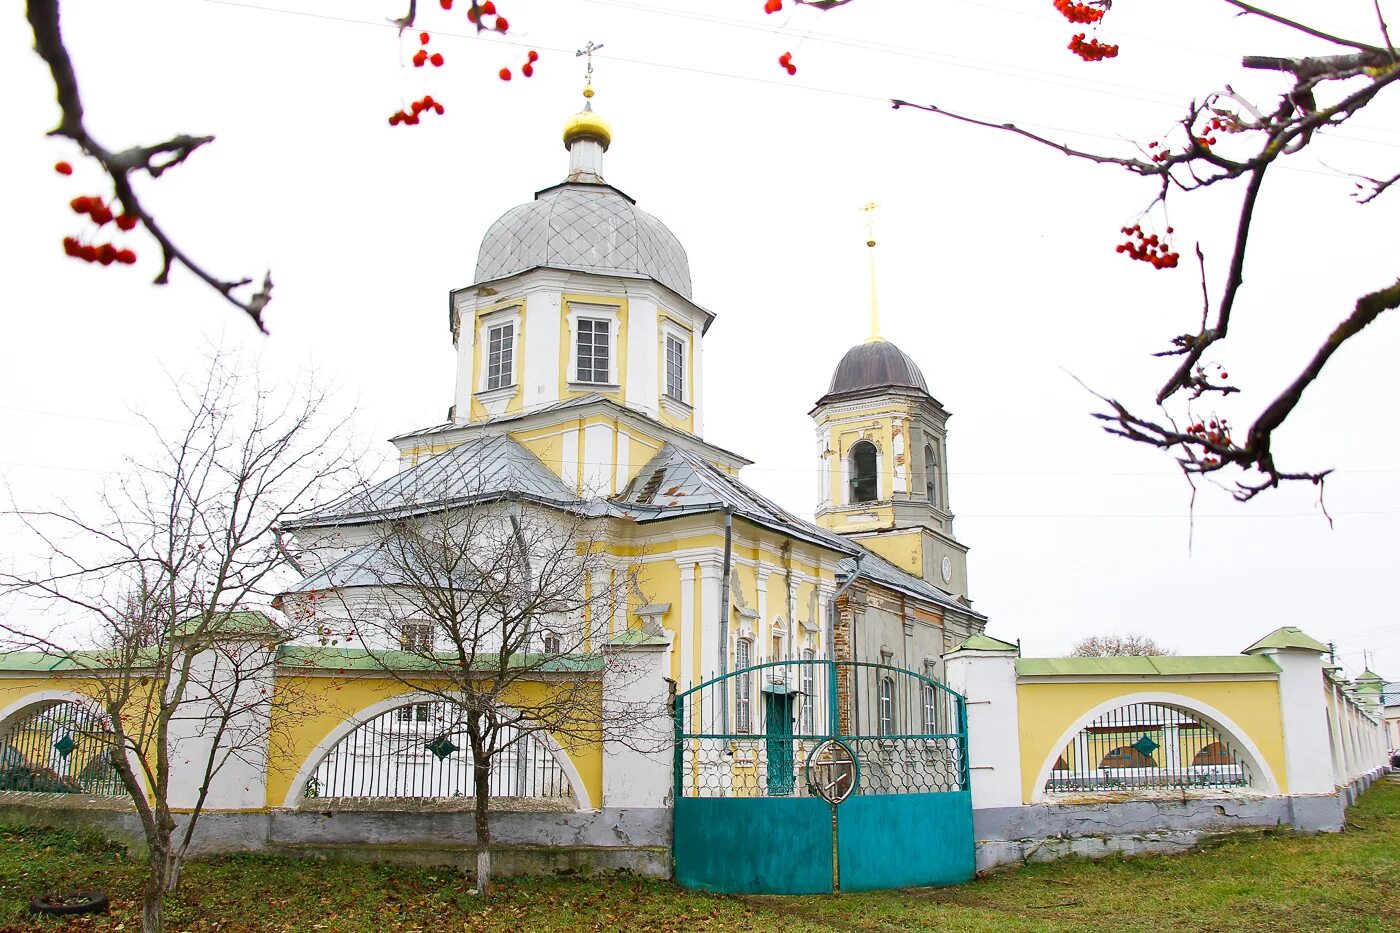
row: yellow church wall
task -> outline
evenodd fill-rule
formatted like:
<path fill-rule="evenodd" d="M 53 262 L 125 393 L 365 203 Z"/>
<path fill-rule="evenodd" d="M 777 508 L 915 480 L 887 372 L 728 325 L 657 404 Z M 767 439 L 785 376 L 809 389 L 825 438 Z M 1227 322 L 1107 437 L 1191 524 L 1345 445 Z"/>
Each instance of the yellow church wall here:
<path fill-rule="evenodd" d="M 1280 793 L 1288 793 L 1278 685 L 1276 681 L 1162 681 L 1141 679 L 1130 681 L 1098 682 L 1021 682 L 1017 686 L 1023 801 L 1030 804 L 1037 790 L 1037 779 L 1042 768 L 1064 750 L 1056 745 L 1063 734 L 1091 710 L 1114 699 L 1140 693 L 1168 693 L 1185 698 L 1183 705 L 1190 709 L 1190 700 L 1198 700 L 1230 718 L 1254 744 L 1279 786 Z"/>
<path fill-rule="evenodd" d="M 903 570 L 917 577 L 922 577 L 924 568 L 923 543 L 923 534 L 921 529 L 911 529 L 902 533 L 895 532 L 859 538 L 858 543 L 884 558 Z"/>
<path fill-rule="evenodd" d="M 414 692 L 413 688 L 391 677 L 373 674 L 336 677 L 300 675 L 278 676 L 276 690 L 283 695 L 274 703 L 267 775 L 267 807 L 282 807 L 301 768 L 335 729 L 360 711 L 396 696 L 408 696 Z M 600 737 L 575 739 L 552 734 L 577 771 L 590 799 L 597 802 L 602 799 L 602 746 Z M 502 698 L 505 703 L 527 710 L 533 701 L 538 703 L 550 688 L 547 682 L 522 682 L 512 686 Z"/>

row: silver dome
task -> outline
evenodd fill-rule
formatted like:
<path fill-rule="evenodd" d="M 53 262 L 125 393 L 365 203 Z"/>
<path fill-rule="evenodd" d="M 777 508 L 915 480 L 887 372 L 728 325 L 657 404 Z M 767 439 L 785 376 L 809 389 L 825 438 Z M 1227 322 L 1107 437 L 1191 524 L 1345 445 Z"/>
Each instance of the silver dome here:
<path fill-rule="evenodd" d="M 508 210 L 488 230 L 481 244 L 475 275 L 478 284 L 540 267 L 652 278 L 688 299 L 693 295 L 687 255 L 678 240 L 662 222 L 635 207 L 631 200 L 609 185 L 568 183 L 538 193 L 535 200 Z"/>

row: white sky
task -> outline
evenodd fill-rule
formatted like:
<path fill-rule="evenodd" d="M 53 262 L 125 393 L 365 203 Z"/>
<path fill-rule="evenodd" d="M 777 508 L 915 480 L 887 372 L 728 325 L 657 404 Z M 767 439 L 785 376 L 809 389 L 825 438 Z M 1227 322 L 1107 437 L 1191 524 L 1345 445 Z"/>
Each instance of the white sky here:
<path fill-rule="evenodd" d="M 803 8 L 765 17 L 761 0 L 497 0 L 513 25 L 510 37 L 475 38 L 462 12 L 427 1 L 420 20 L 448 61 L 442 69 L 402 67 L 418 43 L 382 24 L 402 12 L 393 0 L 279 0 L 263 4 L 66 0 L 63 19 L 95 135 L 113 149 L 191 131 L 219 139 L 142 192 L 176 239 L 220 275 L 259 275 L 270 265 L 277 284 L 264 339 L 212 292 L 179 271 L 169 288 L 151 288 L 155 248 L 136 236 L 137 267 L 90 267 L 62 255 L 61 238 L 80 229 L 66 201 L 105 189 L 71 145 L 43 136 L 57 119 L 51 84 L 17 8 L 0 22 L 0 75 L 7 92 L 0 238 L 7 326 L 0 353 L 0 475 L 22 505 L 84 498 L 141 442 L 131 411 L 165 419 L 169 372 L 191 365 L 212 341 L 252 349 L 279 378 L 312 366 L 358 408 L 368 456 L 389 453 L 381 438 L 441 421 L 451 400 L 453 364 L 445 294 L 471 282 L 479 239 L 496 216 L 564 176 L 561 123 L 578 108 L 581 65 L 571 53 L 589 39 L 599 42 L 596 107 L 615 128 L 605 176 L 672 228 L 689 251 L 697 301 L 719 314 L 706 340 L 706 438 L 755 459 L 743 478 L 794 511 L 811 514 L 817 480 L 810 410 L 843 352 L 866 335 L 863 202 L 877 201 L 883 332 L 920 362 L 932 392 L 951 412 L 951 498 L 958 537 L 970 545 L 971 595 L 999 637 L 1022 640 L 1027 654 L 1061 653 L 1085 633 L 1141 631 L 1184 653 L 1235 653 L 1276 626 L 1293 623 L 1338 646 L 1353 673 L 1369 649 L 1381 673 L 1400 678 L 1400 626 L 1390 588 L 1400 516 L 1400 442 L 1395 429 L 1400 318 L 1383 319 L 1337 357 L 1274 444 L 1283 467 L 1338 469 L 1327 485 L 1330 531 L 1310 487 L 1279 490 L 1242 506 L 1208 483 L 1197 500 L 1194 547 L 1188 548 L 1189 489 L 1167 456 L 1105 436 L 1088 416 L 1094 402 L 1069 374 L 1144 409 L 1170 366 L 1148 356 L 1199 319 L 1200 287 L 1191 264 L 1161 272 L 1113 253 L 1119 230 L 1151 201 L 1154 183 L 1068 159 L 1009 136 L 887 106 L 895 96 L 1040 128 L 1059 139 L 1119 152 L 1168 130 L 1190 100 L 1229 84 L 1271 108 L 1283 79 L 1238 68 L 1239 55 L 1329 53 L 1330 47 L 1267 23 L 1232 16 L 1219 0 L 1118 0 L 1102 36 L 1123 46 L 1119 59 L 1086 65 L 1063 48 L 1075 31 L 1045 0 L 865 0 L 826 14 Z M 1220 408 L 1240 426 L 1292 375 L 1359 295 L 1395 278 L 1395 190 L 1367 209 L 1354 206 L 1346 173 L 1394 174 L 1400 122 L 1390 99 L 1266 180 L 1233 336 L 1216 357 L 1246 391 Z M 1186 258 L 1199 238 L 1217 290 L 1238 189 L 1175 197 L 1171 218 Z M 1272 9 L 1307 13 L 1315 26 L 1378 42 L 1372 0 L 1278 0 Z M 416 127 L 389 128 L 387 115 L 428 91 L 448 109 Z M 533 80 L 517 74 L 528 48 L 541 52 Z M 50 170 L 61 157 L 79 166 L 73 179 Z M 790 79 L 775 61 L 786 50 L 799 69 Z M 1400 29 L 1400 2 L 1382 4 Z"/>

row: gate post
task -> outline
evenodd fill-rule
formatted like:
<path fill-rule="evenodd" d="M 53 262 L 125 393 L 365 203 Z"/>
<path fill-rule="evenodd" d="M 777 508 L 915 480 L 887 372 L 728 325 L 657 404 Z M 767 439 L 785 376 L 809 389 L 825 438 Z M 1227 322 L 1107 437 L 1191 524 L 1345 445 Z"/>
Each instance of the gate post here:
<path fill-rule="evenodd" d="M 656 810 L 656 824 L 668 827 L 673 784 L 675 725 L 666 675 L 670 637 L 630 629 L 618 635 L 604 648 L 602 807 L 610 809 Z"/>
<path fill-rule="evenodd" d="M 983 635 L 975 635 L 944 656 L 948 686 L 966 698 L 966 763 L 969 771 L 972 806 L 974 810 L 1004 807 L 1020 807 L 1023 802 L 1016 670 L 1017 646 Z"/>

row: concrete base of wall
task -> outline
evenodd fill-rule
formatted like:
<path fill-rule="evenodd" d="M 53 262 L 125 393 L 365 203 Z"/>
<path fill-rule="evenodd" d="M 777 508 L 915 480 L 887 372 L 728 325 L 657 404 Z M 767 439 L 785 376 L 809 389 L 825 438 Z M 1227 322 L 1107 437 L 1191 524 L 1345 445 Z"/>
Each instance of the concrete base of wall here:
<path fill-rule="evenodd" d="M 474 868 L 477 844 L 471 812 L 413 812 L 359 810 L 276 810 L 264 812 L 207 812 L 201 816 L 191 853 L 196 857 L 245 852 L 408 864 L 450 865 L 466 871 Z M 491 815 L 493 867 L 500 876 L 555 873 L 626 870 L 661 878 L 670 878 L 671 815 L 668 808 L 551 812 L 496 812 Z M 139 819 L 130 803 L 123 799 L 80 798 L 61 794 L 45 795 L 0 793 L 0 824 L 42 825 L 97 833 L 140 849 L 144 844 Z"/>
<path fill-rule="evenodd" d="M 1327 796 L 1178 798 L 1141 799 L 1075 804 L 1050 803 L 973 811 L 978 871 L 1032 861 L 1046 861 L 1068 856 L 1094 857 L 1183 852 L 1210 838 L 1247 829 L 1285 828 L 1307 832 L 1337 832 L 1343 828 L 1346 808 L 1376 777 L 1370 774 L 1336 794 Z"/>

